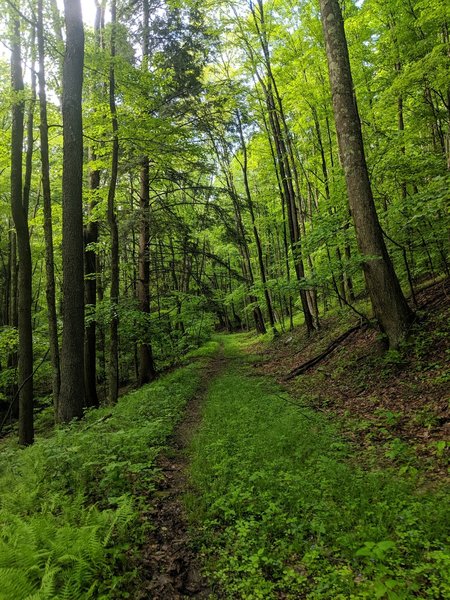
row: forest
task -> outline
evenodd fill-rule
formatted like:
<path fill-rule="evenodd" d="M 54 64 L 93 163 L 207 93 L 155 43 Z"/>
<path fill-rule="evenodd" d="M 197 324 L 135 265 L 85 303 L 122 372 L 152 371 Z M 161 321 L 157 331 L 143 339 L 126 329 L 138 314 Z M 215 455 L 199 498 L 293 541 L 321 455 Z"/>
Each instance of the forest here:
<path fill-rule="evenodd" d="M 0 0 L 0 117 L 3 132 L 0 153 L 0 600 L 161 599 L 450 599 L 449 506 L 449 362 L 450 4 L 439 0 Z"/>

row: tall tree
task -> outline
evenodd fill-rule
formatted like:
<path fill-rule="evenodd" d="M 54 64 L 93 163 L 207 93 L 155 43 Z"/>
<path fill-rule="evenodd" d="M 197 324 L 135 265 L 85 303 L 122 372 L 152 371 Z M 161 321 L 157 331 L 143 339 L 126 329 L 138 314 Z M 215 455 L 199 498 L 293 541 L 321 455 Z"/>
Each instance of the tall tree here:
<path fill-rule="evenodd" d="M 150 315 L 150 231 L 149 223 L 150 187 L 150 165 L 148 156 L 143 156 L 141 160 L 140 179 L 140 196 L 139 247 L 137 293 L 140 310 L 146 315 Z M 156 375 L 151 343 L 148 337 L 148 328 L 147 326 L 145 339 L 139 343 L 139 385 L 152 381 Z M 149 23 L 150 13 L 148 0 L 143 0 L 142 68 L 148 71 L 149 53 Z"/>
<path fill-rule="evenodd" d="M 18 259 L 19 263 L 18 284 L 18 323 L 19 339 L 18 356 L 19 416 L 19 444 L 28 445 L 32 443 L 34 438 L 33 411 L 33 352 L 32 319 L 32 262 L 28 221 L 28 206 L 22 186 L 22 156 L 24 136 L 24 86 L 22 72 L 20 21 L 16 14 L 12 13 L 11 68 L 11 77 L 13 96 L 11 134 L 11 207 L 16 233 Z"/>
<path fill-rule="evenodd" d="M 269 290 L 267 286 L 267 279 L 260 236 L 256 222 L 255 210 L 249 182 L 248 171 L 248 156 L 247 145 L 244 136 L 242 121 L 239 110 L 236 110 L 236 116 L 237 122 L 242 154 L 242 161 L 239 160 L 243 176 L 245 192 L 247 201 L 247 205 L 250 215 L 251 221 L 257 252 L 260 275 L 264 290 L 264 294 L 267 312 L 271 328 L 274 335 L 278 335 L 275 323 L 275 316 Z"/>
<path fill-rule="evenodd" d="M 110 297 L 111 305 L 109 369 L 109 403 L 115 403 L 118 397 L 119 375 L 118 350 L 118 324 L 119 320 L 118 313 L 119 287 L 119 239 L 115 200 L 118 172 L 119 150 L 118 123 L 115 93 L 116 84 L 115 73 L 116 43 L 116 26 L 117 22 L 116 11 L 116 0 L 112 0 L 111 7 L 110 67 L 109 72 L 109 105 L 113 138 L 112 146 L 111 175 L 108 193 L 108 222 L 110 230 L 111 256 L 111 284 Z"/>
<path fill-rule="evenodd" d="M 66 46 L 63 69 L 63 89 L 62 106 L 63 128 L 63 173 L 62 182 L 63 204 L 63 235 L 62 250 L 63 272 L 63 326 L 61 360 L 61 385 L 58 409 L 58 421 L 67 422 L 76 417 L 82 416 L 84 404 L 84 383 L 82 375 L 84 371 L 84 289 L 82 191 L 83 165 L 82 95 L 84 54 L 84 33 L 80 0 L 65 0 Z"/>
<path fill-rule="evenodd" d="M 390 347 L 396 347 L 404 339 L 413 315 L 403 294 L 386 247 L 375 207 L 365 156 L 361 127 L 353 85 L 347 44 L 342 15 L 338 0 L 320 0 L 322 26 L 324 33 L 335 120 L 341 160 L 345 175 L 350 207 L 355 226 L 358 247 L 364 259 L 363 266 L 366 283 L 375 315 L 382 330 L 387 335 Z"/>
<path fill-rule="evenodd" d="M 100 187 L 101 175 L 100 170 L 96 164 L 91 170 L 89 176 L 89 184 L 91 197 L 88 209 L 88 221 L 85 227 L 85 304 L 91 311 L 91 317 L 86 324 L 84 354 L 84 370 L 86 406 L 97 407 L 99 403 L 97 392 L 97 324 L 94 315 L 97 299 L 97 279 L 99 275 L 99 260 L 95 246 L 99 239 L 99 224 L 94 212 L 98 202 L 98 195 Z M 99 52 L 103 47 L 105 0 L 101 2 L 96 0 L 96 15 L 94 28 L 95 38 L 95 48 Z M 90 148 L 90 160 L 95 164 L 97 157 L 95 146 Z M 104 89 L 104 83 L 100 82 L 99 88 Z"/>
<path fill-rule="evenodd" d="M 52 212 L 50 176 L 49 149 L 47 103 L 45 77 L 45 55 L 43 13 L 43 0 L 38 0 L 37 11 L 37 36 L 39 69 L 38 73 L 40 118 L 40 142 L 42 183 L 44 218 L 44 228 L 46 263 L 46 294 L 48 317 L 50 355 L 53 370 L 52 387 L 55 415 L 57 411 L 60 387 L 60 363 L 58 337 L 57 323 L 55 278 Z"/>
<path fill-rule="evenodd" d="M 278 89 L 277 81 L 273 70 L 263 0 L 257 0 L 256 5 L 251 1 L 249 5 L 262 53 L 265 73 L 265 81 L 256 68 L 256 74 L 265 96 L 270 126 L 274 144 L 277 154 L 280 179 L 282 183 L 284 200 L 286 204 L 291 245 L 297 279 L 300 285 L 300 298 L 308 335 L 315 330 L 313 316 L 308 301 L 308 294 L 304 287 L 305 271 L 301 245 L 301 232 L 298 215 L 299 211 L 298 199 L 295 187 L 295 172 L 296 168 L 290 130 L 286 118 L 282 99 Z M 253 51 L 248 48 L 253 59 Z"/>

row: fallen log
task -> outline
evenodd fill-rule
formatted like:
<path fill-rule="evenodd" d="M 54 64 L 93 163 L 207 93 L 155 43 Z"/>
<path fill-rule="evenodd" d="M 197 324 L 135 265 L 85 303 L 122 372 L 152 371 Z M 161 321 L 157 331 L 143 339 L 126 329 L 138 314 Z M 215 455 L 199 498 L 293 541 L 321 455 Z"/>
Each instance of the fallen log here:
<path fill-rule="evenodd" d="M 344 341 L 353 333 L 367 327 L 367 324 L 359 324 L 349 329 L 329 344 L 327 348 L 323 352 L 294 369 L 287 375 L 283 379 L 286 381 L 290 380 L 305 372 L 323 360 Z"/>

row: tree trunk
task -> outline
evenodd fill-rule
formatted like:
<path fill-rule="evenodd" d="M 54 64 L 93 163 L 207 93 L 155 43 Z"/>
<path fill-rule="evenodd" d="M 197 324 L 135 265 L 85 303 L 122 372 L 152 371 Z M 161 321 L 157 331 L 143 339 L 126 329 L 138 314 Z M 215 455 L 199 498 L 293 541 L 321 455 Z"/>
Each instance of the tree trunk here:
<path fill-rule="evenodd" d="M 263 106 L 261 106 L 262 110 L 262 115 L 264 124 L 268 139 L 273 165 L 282 206 L 283 236 L 284 257 L 286 272 L 286 278 L 289 285 L 291 280 L 290 273 L 290 269 L 289 248 L 286 223 L 286 204 L 283 187 L 281 182 L 279 169 L 273 141 L 271 135 L 271 130 L 265 116 Z M 293 320 L 293 303 L 291 294 L 289 293 L 286 303 L 290 322 L 290 330 L 292 331 L 294 327 Z"/>
<path fill-rule="evenodd" d="M 22 184 L 22 156 L 24 129 L 24 103 L 22 95 L 24 88 L 22 74 L 20 32 L 20 22 L 14 15 L 13 26 L 13 38 L 11 42 L 11 68 L 13 99 L 11 133 L 11 208 L 16 231 L 17 249 L 19 263 L 18 284 L 18 324 L 19 338 L 18 357 L 19 413 L 19 444 L 28 445 L 32 443 L 34 439 L 33 408 L 33 376 L 32 313 L 32 264 L 27 210 L 24 202 Z"/>
<path fill-rule="evenodd" d="M 294 258 L 294 265 L 297 279 L 300 285 L 300 298 L 308 335 L 315 330 L 313 319 L 309 306 L 307 292 L 302 285 L 305 279 L 305 272 L 303 260 L 301 253 L 301 241 L 296 204 L 296 196 L 293 184 L 292 171 L 296 168 L 292 160 L 293 155 L 288 127 L 284 114 L 282 100 L 277 87 L 276 79 L 272 70 L 269 44 L 267 37 L 263 0 L 257 0 L 258 14 L 255 7 L 251 4 L 251 10 L 254 24 L 256 28 L 264 57 L 267 79 L 266 84 L 258 73 L 258 78 L 265 94 L 271 129 L 277 153 L 280 172 L 280 177 L 283 187 L 287 210 L 292 253 Z"/>
<path fill-rule="evenodd" d="M 91 245 L 98 243 L 98 222 L 91 218 L 84 230 L 84 236 L 85 248 L 84 253 L 85 275 L 84 289 L 85 305 L 90 307 L 91 313 L 91 317 L 88 323 L 86 324 L 84 346 L 84 366 L 85 396 L 86 406 L 91 407 L 95 407 L 99 405 L 97 391 L 96 346 L 96 339 L 97 329 L 95 311 L 97 299 L 97 265 L 98 261 L 96 252 Z M 89 180 L 89 184 L 92 197 L 89 208 L 89 212 L 91 215 L 97 203 L 96 195 L 100 186 L 100 172 L 97 168 L 90 172 Z M 95 156 L 92 152 L 91 159 L 95 160 Z"/>
<path fill-rule="evenodd" d="M 63 222 L 62 260 L 63 268 L 63 327 L 61 357 L 61 384 L 58 408 L 58 422 L 70 422 L 73 418 L 82 416 L 84 404 L 84 383 L 82 375 L 84 371 L 84 287 L 82 189 L 83 167 L 82 94 L 84 55 L 84 34 L 80 0 L 65 0 L 66 46 L 63 69 L 63 92 L 62 105 L 63 127 L 63 178 L 62 182 Z"/>
<path fill-rule="evenodd" d="M 10 267 L 10 288 L 9 303 L 8 324 L 13 327 L 18 328 L 18 273 L 17 250 L 17 238 L 15 230 L 11 228 L 9 234 L 9 253 L 10 257 L 9 261 Z M 18 365 L 18 354 L 15 350 L 8 355 L 7 365 L 8 369 L 13 369 L 17 371 Z M 12 399 L 17 396 L 17 382 L 13 379 L 8 390 L 9 397 Z M 11 412 L 11 416 L 18 420 L 19 414 L 19 409 L 18 402 L 14 402 Z"/>
<path fill-rule="evenodd" d="M 150 238 L 149 215 L 150 196 L 149 173 L 149 156 L 144 156 L 141 161 L 140 182 L 140 203 L 139 236 L 138 276 L 137 293 L 140 310 L 150 319 L 150 253 L 149 244 Z M 150 337 L 149 322 L 145 330 L 145 340 L 141 340 L 139 344 L 139 386 L 154 380 L 156 374 Z M 142 45 L 143 61 L 142 66 L 144 70 L 148 70 L 149 44 L 149 0 L 143 0 L 143 41 Z"/>
<path fill-rule="evenodd" d="M 145 156 L 142 161 L 140 179 L 141 179 L 140 196 L 140 221 L 139 242 L 138 275 L 137 292 L 140 310 L 149 318 L 150 316 L 150 300 L 149 287 L 150 279 L 149 228 L 149 160 Z M 150 341 L 140 341 L 139 348 L 139 386 L 152 381 L 155 377 L 156 373 L 153 358 L 152 347 Z M 145 329 L 146 337 L 149 335 L 149 322 Z"/>
<path fill-rule="evenodd" d="M 232 199 L 235 215 L 236 223 L 239 239 L 239 249 L 241 254 L 244 276 L 246 280 L 246 284 L 248 293 L 248 301 L 253 305 L 252 312 L 257 332 L 264 335 L 267 331 L 265 325 L 264 318 L 257 298 L 251 290 L 254 284 L 254 277 L 250 253 L 247 241 L 245 229 L 239 204 L 238 196 L 233 181 L 231 171 L 227 175 L 227 183 L 230 195 Z"/>
<path fill-rule="evenodd" d="M 284 197 L 286 204 L 290 238 L 292 252 L 294 259 L 294 266 L 297 279 L 300 285 L 300 298 L 308 335 L 315 330 L 313 318 L 309 307 L 306 290 L 301 286 L 305 279 L 305 270 L 300 247 L 301 240 L 297 212 L 295 192 L 293 187 L 292 174 L 288 153 L 273 95 L 270 84 L 265 90 L 270 123 L 277 153 L 278 161 L 278 167 L 280 171 L 280 179 L 283 187 Z"/>
<path fill-rule="evenodd" d="M 115 67 L 116 45 L 116 1 L 112 0 L 111 9 L 111 36 L 109 86 L 109 104 L 113 137 L 111 176 L 108 194 L 108 222 L 110 229 L 111 255 L 111 288 L 110 292 L 111 312 L 110 335 L 109 370 L 109 401 L 112 405 L 117 401 L 119 381 L 118 346 L 118 309 L 119 287 L 119 246 L 117 218 L 115 208 L 115 196 L 118 173 L 119 143 L 118 138 L 118 125 L 115 95 Z"/>
<path fill-rule="evenodd" d="M 248 157 L 247 148 L 243 133 L 241 117 L 237 111 L 237 119 L 243 157 L 243 163 L 241 167 L 243 175 L 248 208 L 250 215 L 254 237 L 257 250 L 258 262 L 262 284 L 263 285 L 265 301 L 271 328 L 274 335 L 278 335 L 275 323 L 275 317 L 273 309 L 272 302 L 269 291 L 267 288 L 267 282 L 266 271 L 264 263 L 261 242 L 256 222 L 254 207 L 248 177 Z"/>
<path fill-rule="evenodd" d="M 344 29 L 343 20 L 338 0 L 320 0 L 322 22 L 325 38 L 329 73 L 333 102 L 333 106 L 341 160 L 345 174 L 351 212 L 354 222 L 359 250 L 365 259 L 363 265 L 365 278 L 375 315 L 392 348 L 396 347 L 405 337 L 413 315 L 405 299 L 385 245 L 374 202 L 365 158 L 360 121 L 354 96 L 348 51 Z"/>
<path fill-rule="evenodd" d="M 55 283 L 52 214 L 50 178 L 48 130 L 47 107 L 45 80 L 45 58 L 43 16 L 43 0 L 38 0 L 37 38 L 38 44 L 39 74 L 38 73 L 39 89 L 40 120 L 41 169 L 42 177 L 43 202 L 46 269 L 46 295 L 48 318 L 50 358 L 52 366 L 52 389 L 54 408 L 56 418 L 60 386 L 60 364 L 58 340 Z"/>
<path fill-rule="evenodd" d="M 86 325 L 84 345 L 84 364 L 85 398 L 87 407 L 97 407 L 99 403 L 97 391 L 97 357 L 96 353 L 97 341 L 97 327 L 95 311 L 97 300 L 97 277 L 98 259 L 94 244 L 98 243 L 99 233 L 98 221 L 92 217 L 93 213 L 98 201 L 97 195 L 100 187 L 100 172 L 99 168 L 94 168 L 89 174 L 89 184 L 91 195 L 91 200 L 88 208 L 89 220 L 84 230 L 85 249 L 84 253 L 85 275 L 84 293 L 85 297 L 85 305 L 90 307 L 91 317 Z M 96 15 L 94 27 L 95 38 L 95 45 L 97 49 L 102 48 L 104 16 L 104 8 L 103 3 L 96 2 Z M 90 161 L 95 161 L 97 157 L 94 149 L 90 149 Z M 104 88 L 104 82 L 99 85 Z"/>
<path fill-rule="evenodd" d="M 261 334 L 266 334 L 266 329 L 263 315 L 259 305 L 258 299 L 251 290 L 254 283 L 253 271 L 251 263 L 251 258 L 248 246 L 245 229 L 242 219 L 240 208 L 238 195 L 234 184 L 233 177 L 230 167 L 230 160 L 225 149 L 223 153 L 210 132 L 210 138 L 218 160 L 221 165 L 226 180 L 227 190 L 232 202 L 235 216 L 236 228 L 238 235 L 238 247 L 241 255 L 243 272 L 248 294 L 248 300 L 253 306 L 252 312 L 257 332 Z"/>

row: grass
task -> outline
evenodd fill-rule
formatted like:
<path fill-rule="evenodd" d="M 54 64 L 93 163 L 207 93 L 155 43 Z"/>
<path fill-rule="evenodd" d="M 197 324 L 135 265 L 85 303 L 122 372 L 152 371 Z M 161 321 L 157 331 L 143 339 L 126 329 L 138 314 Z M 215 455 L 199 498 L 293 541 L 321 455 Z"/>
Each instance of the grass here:
<path fill-rule="evenodd" d="M 197 390 L 205 360 L 198 360 L 120 399 L 116 406 L 89 411 L 84 420 L 59 429 L 52 435 L 23 450 L 17 448 L 13 442 L 3 443 L 0 460 L 0 600 L 45 599 L 78 600 L 92 598 L 108 599 L 128 597 L 125 591 L 134 578 L 130 558 L 146 531 L 139 517 L 139 505 L 153 488 L 157 474 L 155 459 L 182 413 L 186 403 Z M 198 355 L 206 358 L 214 352 L 215 346 L 211 345 Z"/>
<path fill-rule="evenodd" d="M 408 474 L 400 475 L 394 470 L 365 472 L 358 464 L 358 458 L 326 417 L 303 406 L 302 398 L 291 398 L 265 377 L 252 377 L 243 357 L 240 343 L 249 344 L 246 336 L 229 336 L 224 339 L 226 356 L 233 358 L 227 371 L 212 383 L 204 409 L 203 423 L 192 444 L 191 478 L 196 492 L 186 498 L 194 529 L 198 531 L 197 545 L 206 562 L 208 572 L 227 598 L 246 599 L 304 598 L 330 600 L 385 598 L 389 600 L 408 600 L 415 597 L 440 599 L 450 596 L 450 561 L 446 546 L 449 519 L 448 496 L 444 490 L 419 491 L 418 481 Z"/>

